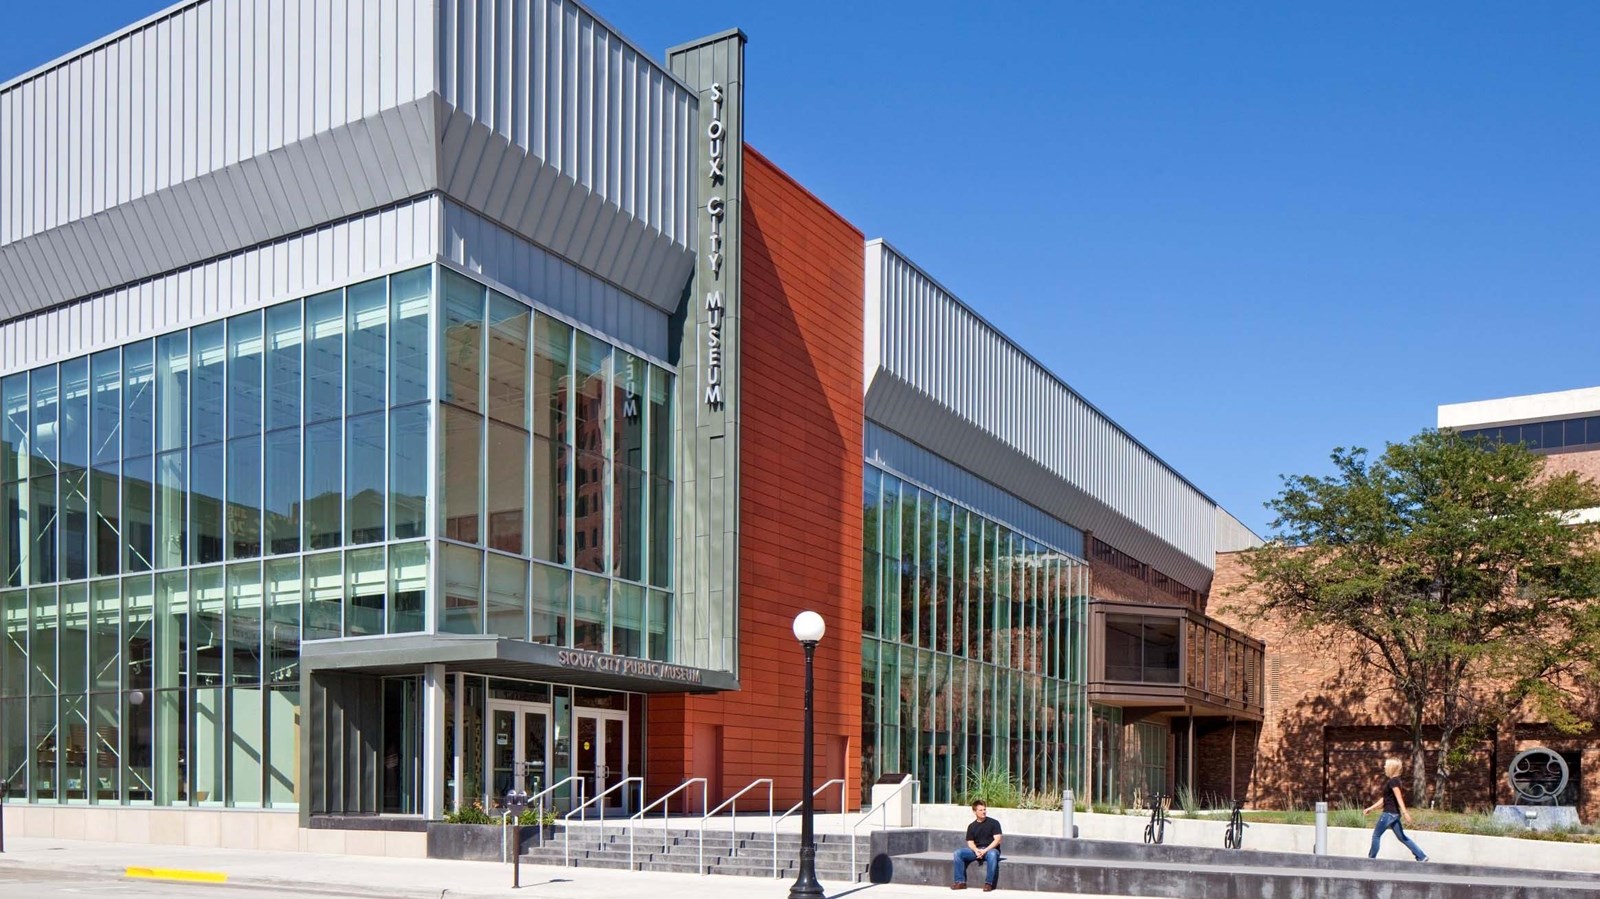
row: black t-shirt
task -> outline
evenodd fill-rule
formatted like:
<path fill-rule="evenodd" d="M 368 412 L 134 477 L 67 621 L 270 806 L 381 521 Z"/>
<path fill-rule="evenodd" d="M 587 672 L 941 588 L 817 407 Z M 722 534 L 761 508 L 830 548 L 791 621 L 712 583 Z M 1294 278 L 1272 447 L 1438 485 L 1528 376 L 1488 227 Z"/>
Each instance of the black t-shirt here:
<path fill-rule="evenodd" d="M 989 816 L 982 821 L 974 820 L 968 827 L 966 833 L 966 840 L 974 844 L 980 849 L 986 848 L 994 841 L 995 837 L 1002 833 L 1001 827 L 998 821 Z"/>
<path fill-rule="evenodd" d="M 1398 777 L 1387 778 L 1384 785 L 1382 797 L 1383 803 L 1383 813 L 1399 815 L 1401 810 L 1394 790 L 1402 787 L 1402 780 Z"/>

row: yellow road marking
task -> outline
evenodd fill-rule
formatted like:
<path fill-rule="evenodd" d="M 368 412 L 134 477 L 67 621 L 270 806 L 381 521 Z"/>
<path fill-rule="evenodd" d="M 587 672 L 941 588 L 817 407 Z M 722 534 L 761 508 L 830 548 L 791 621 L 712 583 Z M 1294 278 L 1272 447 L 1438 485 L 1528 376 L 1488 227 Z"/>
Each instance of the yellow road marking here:
<path fill-rule="evenodd" d="M 166 880 L 209 883 L 224 883 L 227 878 L 226 873 L 191 870 L 141 867 L 128 867 L 124 873 L 127 878 Z"/>

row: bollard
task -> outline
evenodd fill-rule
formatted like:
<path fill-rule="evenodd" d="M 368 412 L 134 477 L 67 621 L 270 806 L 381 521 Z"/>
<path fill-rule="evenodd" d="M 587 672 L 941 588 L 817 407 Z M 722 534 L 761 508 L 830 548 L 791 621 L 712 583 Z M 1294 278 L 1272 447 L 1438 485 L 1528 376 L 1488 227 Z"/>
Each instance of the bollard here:
<path fill-rule="evenodd" d="M 0 853 L 4 853 L 4 802 L 9 792 L 10 785 L 8 781 L 0 781 Z"/>
<path fill-rule="evenodd" d="M 1315 805 L 1315 835 L 1313 851 L 1315 855 L 1327 855 L 1328 803 L 1318 801 Z"/>
<path fill-rule="evenodd" d="M 1062 803 L 1063 813 L 1063 834 L 1065 839 L 1075 839 L 1075 832 L 1074 817 L 1075 811 L 1073 790 L 1064 790 Z"/>

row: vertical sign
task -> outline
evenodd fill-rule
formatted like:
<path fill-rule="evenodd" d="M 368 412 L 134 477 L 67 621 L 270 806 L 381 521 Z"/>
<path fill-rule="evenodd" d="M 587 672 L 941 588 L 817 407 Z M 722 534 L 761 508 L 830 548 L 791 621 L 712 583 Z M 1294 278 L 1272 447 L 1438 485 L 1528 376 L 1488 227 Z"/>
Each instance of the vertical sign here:
<path fill-rule="evenodd" d="M 741 273 L 743 66 L 745 35 L 732 29 L 671 49 L 667 54 L 669 70 L 697 93 L 697 235 L 695 272 L 674 322 L 676 342 L 676 516 L 674 585 L 678 603 L 673 617 L 675 664 L 738 672 L 738 568 Z"/>

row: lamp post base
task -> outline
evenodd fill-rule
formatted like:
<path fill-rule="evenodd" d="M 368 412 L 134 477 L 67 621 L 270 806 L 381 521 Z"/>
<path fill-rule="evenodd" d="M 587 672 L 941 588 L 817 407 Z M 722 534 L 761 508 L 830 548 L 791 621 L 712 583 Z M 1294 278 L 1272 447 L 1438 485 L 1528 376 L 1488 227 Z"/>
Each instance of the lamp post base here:
<path fill-rule="evenodd" d="M 799 873 L 797 879 L 790 889 L 789 899 L 824 899 L 825 894 L 822 886 L 816 878 L 814 867 L 814 847 L 804 847 L 802 851 Z"/>

